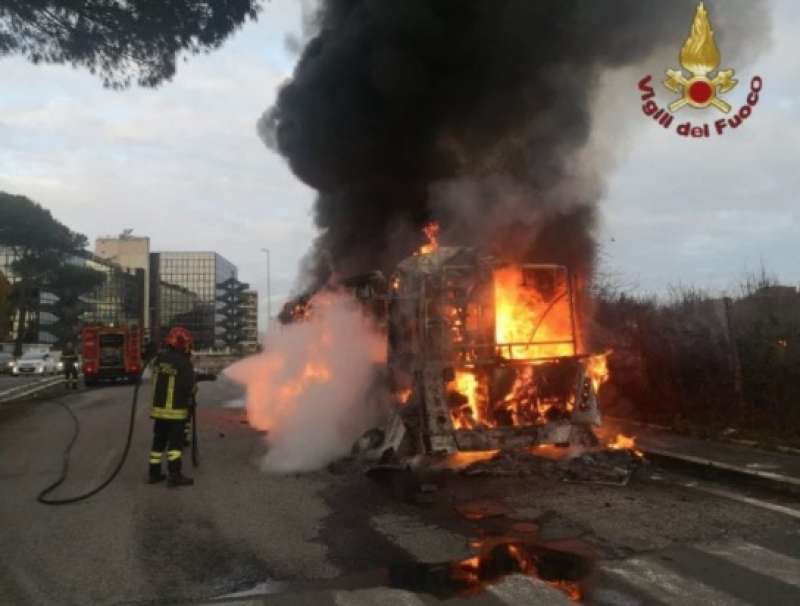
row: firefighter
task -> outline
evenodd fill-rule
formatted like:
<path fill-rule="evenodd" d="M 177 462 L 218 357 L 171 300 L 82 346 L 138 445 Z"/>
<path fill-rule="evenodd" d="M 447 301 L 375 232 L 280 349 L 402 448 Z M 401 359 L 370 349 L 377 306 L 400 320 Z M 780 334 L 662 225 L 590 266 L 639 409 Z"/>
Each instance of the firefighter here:
<path fill-rule="evenodd" d="M 164 480 L 161 464 L 163 452 L 166 448 L 168 473 L 167 484 L 172 487 L 193 485 L 194 481 L 181 473 L 183 449 L 187 424 L 193 411 L 195 390 L 194 371 L 190 358 L 193 339 L 191 334 L 186 328 L 176 327 L 171 330 L 165 340 L 166 347 L 154 358 L 152 369 L 154 386 L 151 416 L 154 420 L 154 433 L 149 462 L 149 483 L 154 484 Z"/>
<path fill-rule="evenodd" d="M 63 370 L 65 377 L 65 388 L 67 389 L 71 388 L 77 391 L 78 385 L 78 372 L 77 365 L 78 357 L 72 342 L 67 342 L 62 352 L 61 359 L 63 366 Z"/>

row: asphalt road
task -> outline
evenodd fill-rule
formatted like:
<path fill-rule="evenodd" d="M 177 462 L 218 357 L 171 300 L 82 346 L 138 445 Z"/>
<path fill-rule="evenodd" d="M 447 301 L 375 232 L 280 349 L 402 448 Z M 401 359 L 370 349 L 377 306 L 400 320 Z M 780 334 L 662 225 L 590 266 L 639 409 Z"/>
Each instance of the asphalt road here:
<path fill-rule="evenodd" d="M 14 376 L 6 374 L 0 374 L 0 393 L 19 386 L 32 384 L 45 378 L 49 378 L 53 375 L 48 375 L 44 377 L 39 375 L 35 376 Z"/>
<path fill-rule="evenodd" d="M 157 603 L 324 604 L 447 604 L 565 604 L 567 584 L 554 582 L 558 577 L 582 577 L 586 604 L 751 604 L 800 604 L 800 518 L 678 485 L 668 474 L 652 468 L 625 487 L 559 483 L 544 479 L 446 477 L 425 507 L 405 500 L 406 484 L 396 481 L 377 483 L 348 466 L 299 476 L 271 476 L 260 471 L 257 463 L 266 450 L 264 437 L 248 427 L 242 409 L 231 406 L 242 394 L 223 380 L 200 386 L 200 469 L 186 471 L 198 480 L 193 488 L 170 489 L 145 483 L 150 434 L 146 405 L 149 390 L 144 387 L 130 457 L 117 480 L 101 494 L 76 505 L 49 508 L 35 502 L 36 494 L 59 475 L 62 451 L 75 430 L 71 418 L 56 402 L 65 402 L 80 419 L 80 434 L 71 458 L 69 479 L 53 496 L 69 496 L 86 491 L 105 478 L 121 455 L 132 389 L 129 385 L 68 393 L 56 399 L 0 407 L 0 601 L 4 604 L 149 604 Z M 491 579 L 471 600 L 454 595 L 451 566 L 438 566 L 474 555 L 477 542 L 529 539 L 534 535 L 541 578 L 518 575 L 493 579 L 492 569 L 482 570 Z M 482 500 L 491 514 L 472 520 L 456 509 Z"/>

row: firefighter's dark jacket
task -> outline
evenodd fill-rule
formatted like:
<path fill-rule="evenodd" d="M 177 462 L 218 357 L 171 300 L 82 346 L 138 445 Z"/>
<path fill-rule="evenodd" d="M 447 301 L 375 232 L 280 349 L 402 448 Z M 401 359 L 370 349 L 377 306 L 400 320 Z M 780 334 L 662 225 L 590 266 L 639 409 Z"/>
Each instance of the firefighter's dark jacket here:
<path fill-rule="evenodd" d="M 78 356 L 74 349 L 65 348 L 62 353 L 61 360 L 65 366 L 71 366 L 76 364 L 78 360 Z"/>
<path fill-rule="evenodd" d="M 189 418 L 189 410 L 192 405 L 195 391 L 194 371 L 189 356 L 181 352 L 168 348 L 159 353 L 153 361 L 153 403 L 150 417 L 155 419 L 172 420 L 184 420 Z"/>

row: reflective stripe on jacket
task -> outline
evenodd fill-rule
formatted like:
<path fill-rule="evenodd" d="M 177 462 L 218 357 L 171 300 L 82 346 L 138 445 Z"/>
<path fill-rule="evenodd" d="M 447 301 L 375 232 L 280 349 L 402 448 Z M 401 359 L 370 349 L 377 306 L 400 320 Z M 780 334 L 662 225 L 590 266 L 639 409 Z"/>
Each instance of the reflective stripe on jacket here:
<path fill-rule="evenodd" d="M 176 350 L 166 349 L 157 355 L 153 363 L 153 402 L 150 416 L 155 419 L 172 420 L 186 420 L 189 415 L 189 409 L 193 401 L 194 386 L 194 371 L 188 356 Z"/>

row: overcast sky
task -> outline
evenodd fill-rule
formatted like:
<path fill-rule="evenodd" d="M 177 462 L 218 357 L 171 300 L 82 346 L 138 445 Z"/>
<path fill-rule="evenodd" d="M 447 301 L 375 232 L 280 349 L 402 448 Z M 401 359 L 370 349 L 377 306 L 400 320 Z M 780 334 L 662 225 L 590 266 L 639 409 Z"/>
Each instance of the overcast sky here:
<path fill-rule="evenodd" d="M 250 24 L 210 56 L 193 57 L 179 68 L 178 76 L 158 89 L 105 90 L 98 79 L 83 71 L 61 66 L 33 66 L 19 58 L 0 59 L 0 190 L 26 195 L 50 209 L 57 218 L 93 241 L 99 235 L 117 234 L 127 227 L 150 237 L 153 250 L 216 250 L 240 268 L 240 278 L 258 288 L 263 297 L 265 287 L 265 256 L 259 249 L 269 247 L 272 252 L 273 314 L 291 289 L 300 259 L 314 235 L 310 212 L 314 194 L 256 137 L 255 121 L 272 102 L 279 84 L 290 75 L 295 58 L 284 46 L 285 33 L 300 32 L 301 16 L 298 0 L 271 0 L 257 24 Z M 672 100 L 659 83 L 664 69 L 677 66 L 677 55 L 686 33 L 676 32 L 675 65 L 650 65 L 612 75 L 598 99 L 594 138 L 619 149 L 602 206 L 603 268 L 620 276 L 623 282 L 646 292 L 664 292 L 670 283 L 732 290 L 745 272 L 763 264 L 789 284 L 800 283 L 800 4 L 792 0 L 773 0 L 774 31 L 771 49 L 743 68 L 734 64 L 742 83 L 726 97 L 736 109 L 744 103 L 748 82 L 756 73 L 765 79 L 763 95 L 753 114 L 738 131 L 710 140 L 686 140 L 665 131 L 643 117 L 636 83 L 641 76 L 651 71 L 656 79 L 657 99 L 662 106 Z M 715 113 L 684 110 L 676 118 L 713 123 Z"/>

